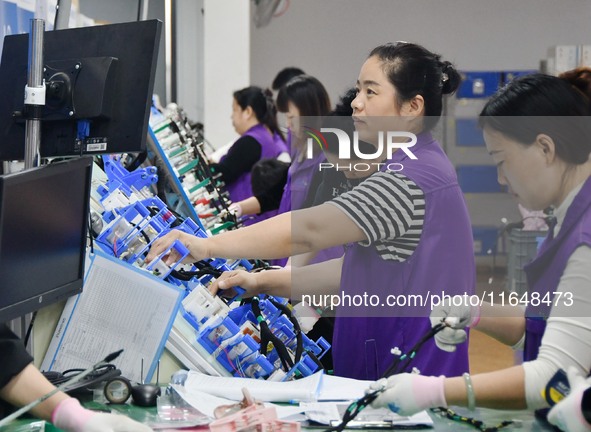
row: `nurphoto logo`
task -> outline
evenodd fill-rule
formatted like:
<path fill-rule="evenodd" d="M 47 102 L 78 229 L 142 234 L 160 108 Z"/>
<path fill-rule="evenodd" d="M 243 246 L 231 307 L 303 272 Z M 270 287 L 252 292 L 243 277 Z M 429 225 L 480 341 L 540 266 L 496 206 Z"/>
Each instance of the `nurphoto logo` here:
<path fill-rule="evenodd" d="M 417 138 L 414 133 L 401 131 L 382 131 L 378 132 L 378 144 L 374 152 L 369 153 L 365 153 L 360 149 L 359 140 L 359 133 L 355 130 L 352 135 L 354 140 L 351 144 L 350 134 L 340 128 L 321 128 L 320 131 L 309 127 L 305 127 L 306 134 L 308 135 L 307 140 L 306 157 L 310 159 L 314 158 L 314 146 L 318 145 L 323 152 L 328 149 L 325 133 L 331 133 L 335 135 L 338 141 L 338 159 L 343 162 L 353 160 L 359 162 L 355 163 L 344 164 L 325 162 L 319 164 L 319 170 L 328 169 L 363 171 L 369 171 L 372 165 L 377 165 L 380 170 L 382 166 L 387 165 L 387 169 L 391 171 L 401 171 L 404 166 L 400 163 L 376 162 L 371 163 L 362 161 L 380 161 L 383 157 L 385 149 L 386 161 L 390 161 L 394 152 L 400 150 L 404 152 L 410 159 L 417 160 L 416 155 L 409 149 L 417 143 Z"/>

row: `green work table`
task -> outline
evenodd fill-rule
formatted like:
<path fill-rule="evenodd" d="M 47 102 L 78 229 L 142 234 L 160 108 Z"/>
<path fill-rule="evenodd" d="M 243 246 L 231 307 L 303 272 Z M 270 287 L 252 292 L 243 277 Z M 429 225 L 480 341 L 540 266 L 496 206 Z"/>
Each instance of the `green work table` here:
<path fill-rule="evenodd" d="M 489 427 L 496 426 L 504 420 L 516 419 L 520 422 L 500 429 L 507 432 L 514 431 L 526 432 L 549 431 L 554 430 L 551 426 L 535 418 L 532 413 L 525 411 L 505 411 L 486 409 L 477 409 L 471 413 L 467 409 L 459 408 L 455 412 L 461 415 L 467 415 L 482 421 Z M 116 411 L 126 415 L 140 422 L 149 423 L 157 419 L 157 409 L 137 407 L 129 404 L 123 405 L 106 405 L 88 401 L 84 406 L 94 410 Z M 466 431 L 476 431 L 477 429 L 470 425 L 441 417 L 429 411 L 429 414 L 434 421 L 434 429 L 416 429 L 420 430 L 429 430 L 445 432 Z M 4 428 L 0 429 L 0 432 L 35 432 L 43 429 L 30 427 L 39 420 L 29 418 L 19 420 Z M 180 431 L 205 431 L 207 427 L 201 427 L 178 429 Z M 61 431 L 48 423 L 44 426 L 46 432 Z M 326 427 L 305 427 L 303 429 L 318 430 L 326 429 Z"/>

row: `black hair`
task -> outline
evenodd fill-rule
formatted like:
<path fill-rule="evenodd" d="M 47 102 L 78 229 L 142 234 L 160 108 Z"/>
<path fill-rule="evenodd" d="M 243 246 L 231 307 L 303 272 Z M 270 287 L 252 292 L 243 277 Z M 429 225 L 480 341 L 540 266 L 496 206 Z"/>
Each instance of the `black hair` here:
<path fill-rule="evenodd" d="M 286 67 L 277 73 L 272 83 L 272 89 L 276 91 L 278 90 L 295 76 L 303 75 L 306 73 L 302 69 L 295 67 Z"/>
<path fill-rule="evenodd" d="M 268 89 L 264 90 L 256 86 L 251 86 L 234 92 L 233 96 L 237 104 L 244 110 L 248 107 L 251 107 L 258 121 L 269 128 L 272 134 L 279 134 L 283 140 L 284 137 L 278 126 L 276 115 L 276 108 L 272 98 L 272 94 Z"/>
<path fill-rule="evenodd" d="M 251 185 L 254 196 L 259 196 L 264 194 L 270 190 L 276 188 L 282 190 L 287 181 L 287 174 L 290 164 L 279 160 L 271 158 L 272 159 L 262 159 L 254 164 L 251 170 Z"/>
<path fill-rule="evenodd" d="M 582 93 L 586 97 L 591 105 L 591 67 L 584 66 L 571 70 L 564 72 L 558 76 L 571 84 L 574 88 Z"/>
<path fill-rule="evenodd" d="M 301 75 L 293 78 L 280 88 L 277 98 L 277 108 L 282 112 L 288 112 L 288 103 L 290 102 L 297 107 L 301 116 L 316 116 L 318 117 L 327 115 L 331 111 L 330 99 L 326 90 L 320 81 L 313 77 L 308 75 Z"/>
<path fill-rule="evenodd" d="M 554 141 L 557 156 L 564 161 L 573 165 L 583 164 L 587 161 L 591 152 L 591 119 L 581 118 L 591 116 L 591 106 L 588 91 L 590 87 L 591 74 L 587 74 L 586 80 L 578 74 L 571 74 L 562 78 L 541 74 L 532 74 L 515 79 L 497 92 L 486 104 L 480 114 L 479 123 L 482 128 L 490 128 L 524 145 L 532 145 L 539 134 L 548 135 Z M 578 78 L 578 82 L 572 81 Z"/>
<path fill-rule="evenodd" d="M 353 87 L 347 90 L 344 94 L 340 96 L 339 100 L 330 114 L 330 115 L 335 116 L 353 116 L 353 109 L 351 105 L 353 101 L 357 95 L 357 88 Z"/>
<path fill-rule="evenodd" d="M 427 131 L 435 126 L 442 112 L 442 95 L 453 94 L 461 84 L 461 77 L 459 73 L 449 61 L 441 61 L 441 56 L 431 52 L 418 44 L 403 42 L 397 42 L 378 46 L 371 51 L 369 57 L 377 57 L 383 64 L 384 72 L 391 84 L 395 87 L 398 97 L 397 103 L 401 106 L 403 102 L 410 100 L 419 94 L 424 100 L 425 119 L 423 128 Z"/>

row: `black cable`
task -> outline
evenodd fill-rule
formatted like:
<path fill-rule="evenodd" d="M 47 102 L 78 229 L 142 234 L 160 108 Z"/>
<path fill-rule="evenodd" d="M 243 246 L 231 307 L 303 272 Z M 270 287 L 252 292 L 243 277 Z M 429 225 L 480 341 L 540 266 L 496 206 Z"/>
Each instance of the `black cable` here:
<path fill-rule="evenodd" d="M 32 314 L 31 320 L 28 327 L 24 340 L 24 346 L 26 347 L 28 344 L 31 333 L 32 333 L 33 325 L 37 316 L 38 311 L 34 311 Z"/>
<path fill-rule="evenodd" d="M 294 328 L 296 337 L 296 350 L 294 358 L 294 364 L 296 364 L 300 361 L 303 354 L 303 337 L 300 325 L 297 319 L 293 315 L 290 309 L 285 305 L 278 302 L 270 296 L 268 300 L 279 310 L 288 317 Z"/>
<path fill-rule="evenodd" d="M 251 272 L 259 272 L 259 271 L 275 269 L 274 267 L 278 268 L 276 269 L 280 269 L 283 267 L 275 266 L 271 266 L 267 261 L 259 259 L 253 259 L 249 260 L 249 262 L 252 266 L 252 268 Z"/>
<path fill-rule="evenodd" d="M 440 323 L 431 328 L 410 350 L 407 354 L 402 355 L 396 358 L 392 364 L 381 377 L 383 378 L 400 373 L 408 366 L 410 362 L 416 355 L 423 345 L 436 334 L 446 327 L 445 323 Z M 368 393 L 361 398 L 355 401 L 348 406 L 339 425 L 326 429 L 325 432 L 342 432 L 350 421 L 352 421 L 361 411 L 375 400 L 386 388 L 382 388 Z M 401 360 L 407 360 L 402 368 L 398 371 Z"/>
<path fill-rule="evenodd" d="M 167 211 L 168 211 L 174 215 L 176 219 L 171 225 L 172 228 L 176 227 L 180 225 L 184 222 L 185 218 L 177 212 L 175 211 L 167 205 Z M 150 217 L 155 217 L 160 211 L 159 207 L 153 206 L 147 206 L 146 208 L 148 209 L 150 213 Z"/>
<path fill-rule="evenodd" d="M 322 363 L 316 356 L 313 352 L 309 351 L 307 351 L 308 356 L 310 357 L 319 368 L 320 369 L 324 369 L 324 365 Z"/>
<path fill-rule="evenodd" d="M 90 246 L 90 250 L 91 254 L 94 254 L 94 236 L 92 228 L 92 215 L 90 210 L 88 213 L 89 222 L 88 220 L 88 231 Z"/>
<path fill-rule="evenodd" d="M 267 355 L 268 345 L 270 341 L 273 345 L 277 353 L 283 368 L 287 373 L 294 365 L 294 364 L 289 355 L 289 353 L 283 342 L 276 336 L 272 332 L 269 327 L 261 312 L 260 305 L 260 301 L 258 297 L 252 297 L 251 302 L 251 306 L 259 324 L 261 344 L 260 342 L 260 353 L 263 355 Z"/>
<path fill-rule="evenodd" d="M 82 368 L 74 368 L 63 371 L 62 373 L 50 372 L 45 372 L 43 373 L 49 381 L 53 384 L 57 386 L 69 380 L 78 374 L 85 370 Z M 85 377 L 83 381 L 91 381 L 97 379 L 110 372 L 117 369 L 115 365 L 111 364 L 106 364 L 96 368 Z"/>
<path fill-rule="evenodd" d="M 383 390 L 376 390 L 365 395 L 361 398 L 355 401 L 348 406 L 339 425 L 326 429 L 325 432 L 333 432 L 331 431 L 339 432 L 343 431 L 349 422 L 353 420 L 360 412 L 375 400 L 382 391 Z"/>
<path fill-rule="evenodd" d="M 439 323 L 431 328 L 407 353 L 397 357 L 393 362 L 390 367 L 386 370 L 382 376 L 384 378 L 404 372 L 421 347 L 430 339 L 435 336 L 438 332 L 442 331 L 447 325 L 443 323 Z M 398 366 L 402 360 L 406 360 L 403 366 L 398 369 Z"/>
<path fill-rule="evenodd" d="M 431 411 L 435 413 L 445 417 L 451 420 L 467 424 L 474 427 L 482 432 L 496 432 L 501 429 L 505 427 L 514 423 L 514 421 L 507 420 L 502 422 L 495 426 L 490 427 L 485 425 L 483 421 L 473 418 L 465 416 L 460 415 L 448 408 L 442 407 L 432 408 Z"/>
<path fill-rule="evenodd" d="M 220 270 L 213 268 L 205 268 L 195 271 L 175 270 L 171 270 L 170 275 L 175 278 L 182 281 L 188 281 L 195 277 L 199 278 L 206 275 L 211 275 L 215 277 L 220 277 L 223 272 Z"/>
<path fill-rule="evenodd" d="M 138 153 L 133 159 L 132 159 L 128 162 L 124 166 L 127 170 L 131 172 L 137 169 L 146 161 L 147 157 L 147 153 L 146 151 Z"/>

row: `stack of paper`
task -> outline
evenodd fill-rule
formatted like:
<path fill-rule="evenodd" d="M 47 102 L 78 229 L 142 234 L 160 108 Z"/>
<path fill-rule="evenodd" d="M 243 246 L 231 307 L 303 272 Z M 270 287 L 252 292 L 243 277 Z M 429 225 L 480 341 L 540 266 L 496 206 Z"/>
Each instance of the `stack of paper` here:
<path fill-rule="evenodd" d="M 254 398 L 266 402 L 300 402 L 299 407 L 291 406 L 282 406 L 277 408 L 279 417 L 284 418 L 299 412 L 304 412 L 305 416 L 297 420 L 308 420 L 317 424 L 332 425 L 339 423 L 345 410 L 351 401 L 363 396 L 372 381 L 363 381 L 340 377 L 324 375 L 320 372 L 300 380 L 285 382 L 274 382 L 245 378 L 212 377 L 192 370 L 188 375 L 184 388 L 175 386 L 180 395 L 188 402 L 205 414 L 212 415 L 216 406 L 228 404 L 229 400 L 238 401 L 243 399 L 242 388 L 247 388 Z M 409 417 L 400 416 L 386 409 L 374 409 L 367 407 L 347 427 L 359 428 L 432 427 L 433 421 L 425 411 Z M 334 401 L 332 402 L 316 402 L 318 401 Z"/>
<path fill-rule="evenodd" d="M 242 388 L 247 388 L 252 396 L 256 399 L 266 402 L 285 402 L 289 403 L 305 401 L 306 402 L 317 401 L 320 389 L 320 385 L 323 374 L 320 372 L 305 378 L 299 380 L 284 382 L 274 382 L 249 378 L 216 377 L 203 374 L 195 371 L 190 371 L 185 384 L 185 388 L 190 391 L 194 390 L 207 393 L 212 395 L 237 401 L 242 400 L 243 396 L 242 392 Z"/>
<path fill-rule="evenodd" d="M 401 416 L 386 409 L 375 409 L 367 407 L 357 415 L 355 419 L 347 425 L 347 428 L 362 428 L 366 429 L 371 428 L 375 429 L 401 427 L 414 427 L 423 426 L 428 427 L 433 425 L 433 421 L 425 410 L 412 416 Z M 315 423 L 334 426 L 340 422 L 345 411 L 349 403 L 321 402 L 316 403 L 301 403 L 300 406 L 303 410 L 307 419 Z"/>

